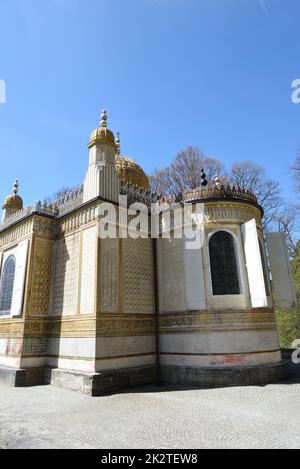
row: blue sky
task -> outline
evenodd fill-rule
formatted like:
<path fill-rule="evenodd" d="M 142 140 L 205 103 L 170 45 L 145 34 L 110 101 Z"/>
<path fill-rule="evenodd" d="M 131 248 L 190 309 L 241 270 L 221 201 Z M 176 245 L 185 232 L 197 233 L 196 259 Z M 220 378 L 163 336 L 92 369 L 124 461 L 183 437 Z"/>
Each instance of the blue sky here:
<path fill-rule="evenodd" d="M 0 105 L 0 200 L 10 192 L 14 178 L 20 177 L 21 193 L 27 205 L 51 194 L 62 186 L 82 183 L 88 164 L 87 144 L 92 130 L 98 126 L 101 109 L 107 108 L 110 129 L 121 131 L 122 153 L 134 157 L 149 173 L 153 168 L 167 165 L 176 153 L 190 144 L 201 146 L 208 155 L 219 158 L 228 166 L 235 160 L 250 159 L 264 166 L 271 177 L 281 181 L 284 195 L 290 200 L 295 199 L 288 168 L 295 156 L 300 140 L 299 124 L 300 106 L 291 102 L 291 82 L 300 76 L 299 38 L 300 0 L 34 0 L 0 0 L 0 79 L 5 80 L 7 89 L 7 103 Z"/>

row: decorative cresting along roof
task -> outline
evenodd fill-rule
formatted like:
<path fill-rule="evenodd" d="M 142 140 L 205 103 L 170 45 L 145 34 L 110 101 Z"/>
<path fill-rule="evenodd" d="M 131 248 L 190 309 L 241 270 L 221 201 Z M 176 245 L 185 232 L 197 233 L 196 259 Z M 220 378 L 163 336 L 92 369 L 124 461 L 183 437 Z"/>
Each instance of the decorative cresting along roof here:
<path fill-rule="evenodd" d="M 146 190 L 139 186 L 133 185 L 121 179 L 120 184 L 120 193 L 123 195 L 127 195 L 129 204 L 137 201 L 143 203 L 148 206 L 159 201 L 162 196 L 150 190 Z"/>
<path fill-rule="evenodd" d="M 18 195 L 19 185 L 19 184 L 18 180 L 16 180 L 13 187 L 13 192 L 5 198 L 4 204 L 2 208 L 5 209 L 9 209 L 17 211 L 19 211 L 23 209 L 23 202 L 22 198 Z"/>
<path fill-rule="evenodd" d="M 79 185 L 79 187 L 65 195 L 60 198 L 60 199 L 53 203 L 41 202 L 42 201 L 36 202 L 31 206 L 21 209 L 17 211 L 6 219 L 4 222 L 0 223 L 0 232 L 13 225 L 19 221 L 33 214 L 50 217 L 50 218 L 57 219 L 65 214 L 73 211 L 80 207 L 83 203 L 83 187 Z"/>
<path fill-rule="evenodd" d="M 211 199 L 231 199 L 246 200 L 253 203 L 258 204 L 256 196 L 251 192 L 243 188 L 228 185 L 226 186 L 222 185 L 216 186 L 209 186 L 206 188 L 198 188 L 187 192 L 183 194 L 183 200 L 186 201 L 192 200 Z"/>
<path fill-rule="evenodd" d="M 247 202 L 257 206 L 263 214 L 263 209 L 259 204 L 256 196 L 251 192 L 243 188 L 227 185 L 228 186 L 220 185 L 219 180 L 217 185 L 215 181 L 215 186 L 202 187 L 194 189 L 184 193 L 161 199 L 160 201 L 163 202 L 173 203 L 176 202 L 198 202 L 219 201 L 226 200 Z"/>
<path fill-rule="evenodd" d="M 88 145 L 88 148 L 90 148 L 97 144 L 109 144 L 113 146 L 116 152 L 117 152 L 117 147 L 115 142 L 115 138 L 113 132 L 107 128 L 107 114 L 105 110 L 103 110 L 101 116 L 101 118 L 100 127 L 94 130 L 91 135 L 90 137 L 90 141 Z"/>

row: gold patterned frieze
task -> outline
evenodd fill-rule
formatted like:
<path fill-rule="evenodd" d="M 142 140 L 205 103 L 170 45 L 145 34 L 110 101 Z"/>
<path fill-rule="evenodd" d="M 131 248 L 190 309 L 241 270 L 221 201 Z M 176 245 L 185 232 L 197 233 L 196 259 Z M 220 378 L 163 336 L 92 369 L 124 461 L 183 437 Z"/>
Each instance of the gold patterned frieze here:
<path fill-rule="evenodd" d="M 47 337 L 48 333 L 47 334 L 48 328 L 48 323 L 46 320 L 40 319 L 36 319 L 32 320 L 26 320 L 25 324 L 24 335 L 27 337 L 37 337 L 42 336 Z"/>
<path fill-rule="evenodd" d="M 22 338 L 24 335 L 24 330 L 25 324 L 23 320 L 9 318 L 7 319 L 1 319 L 0 324 L 0 338 Z"/>
<path fill-rule="evenodd" d="M 57 232 L 57 226 L 55 220 L 48 219 L 44 217 L 36 215 L 32 215 L 31 217 L 25 219 L 24 221 L 20 222 L 4 231 L 0 235 L 0 248 L 6 247 L 19 241 L 31 235 L 36 234 L 42 237 L 50 239 L 55 239 Z"/>
<path fill-rule="evenodd" d="M 261 225 L 261 212 L 257 207 L 247 204 L 232 202 L 234 203 L 224 202 L 213 202 L 205 204 L 205 210 L 206 222 L 209 223 L 223 222 L 228 223 L 244 223 L 254 218 L 255 218 L 258 226 Z"/>
<path fill-rule="evenodd" d="M 63 218 L 59 222 L 59 236 L 62 237 L 69 233 L 73 233 L 82 227 L 88 225 L 94 225 L 98 218 L 98 210 L 97 208 L 100 202 L 96 203 L 87 205 L 87 206 L 75 211 L 68 215 Z"/>
<path fill-rule="evenodd" d="M 95 337 L 96 325 L 96 319 L 94 316 L 81 318 L 77 316 L 70 318 L 52 318 L 47 321 L 47 333 L 48 337 L 58 337 L 56 336 L 65 337 Z"/>
<path fill-rule="evenodd" d="M 253 330 L 264 329 L 276 329 L 276 323 L 274 310 L 269 308 L 254 308 L 256 309 L 231 311 L 229 310 L 218 311 L 214 310 L 182 313 L 166 313 L 160 315 L 160 329 L 162 333 L 188 330 L 195 332 L 201 329 L 202 331 L 225 330 L 230 330 L 249 329 Z"/>
<path fill-rule="evenodd" d="M 87 318 L 60 318 L 62 319 L 53 318 L 47 321 L 47 333 L 48 337 L 54 336 L 67 337 L 90 337 L 101 336 L 105 337 L 112 336 L 123 336 L 144 335 L 153 334 L 155 331 L 155 318 L 151 317 L 148 315 L 130 315 L 130 317 L 122 315 L 106 315 L 102 314 L 101 317 L 97 317 L 97 320 L 94 316 Z M 28 325 L 26 330 L 34 332 L 33 324 L 30 320 L 31 326 Z"/>
<path fill-rule="evenodd" d="M 144 335 L 153 334 L 155 331 L 155 317 L 152 315 L 135 314 L 126 315 L 102 315 L 97 318 L 97 336 L 125 336 Z"/>
<path fill-rule="evenodd" d="M 16 226 L 12 227 L 5 231 L 0 234 L 0 248 L 2 248 L 11 245 L 24 238 L 27 237 L 32 234 L 33 230 L 33 218 L 29 219 L 28 219 L 22 223 L 21 223 Z"/>
<path fill-rule="evenodd" d="M 33 222 L 33 233 L 43 237 L 43 238 L 54 239 L 57 237 L 57 221 L 55 220 L 36 215 L 34 215 Z"/>

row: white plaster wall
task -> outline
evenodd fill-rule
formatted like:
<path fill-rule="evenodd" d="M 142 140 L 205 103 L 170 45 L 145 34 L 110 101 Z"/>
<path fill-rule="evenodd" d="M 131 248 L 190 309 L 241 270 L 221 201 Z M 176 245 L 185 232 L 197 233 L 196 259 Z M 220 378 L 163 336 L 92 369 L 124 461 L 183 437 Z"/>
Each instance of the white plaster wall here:
<path fill-rule="evenodd" d="M 22 339 L 16 339 L 0 338 L 0 365 L 6 366 L 19 367 L 20 363 L 20 359 L 22 347 Z"/>
<path fill-rule="evenodd" d="M 2 366 L 14 368 L 19 368 L 20 366 L 20 358 L 18 357 L 0 356 L 0 366 Z"/>
<path fill-rule="evenodd" d="M 244 244 L 241 229 L 241 225 L 237 223 L 231 224 L 220 223 L 215 225 L 214 229 L 206 228 L 204 243 L 202 248 L 198 250 L 189 250 L 185 249 L 185 239 L 157 239 L 158 259 L 158 271 L 160 306 L 160 312 L 171 312 L 191 310 L 211 309 L 215 310 L 222 309 L 249 309 L 252 305 L 250 295 L 247 269 L 244 250 Z M 236 256 L 238 269 L 240 288 L 240 294 L 236 295 L 213 295 L 210 266 L 209 245 L 209 240 L 212 234 L 220 230 L 227 230 L 233 237 L 235 242 Z M 266 306 L 271 306 L 271 299 L 269 297 Z"/>
<path fill-rule="evenodd" d="M 227 366 L 249 365 L 281 362 L 281 355 L 280 348 L 276 331 L 245 331 L 229 332 L 224 331 L 220 332 L 214 332 L 175 334 L 162 334 L 160 340 L 161 362 L 168 365 L 201 366 Z"/>
<path fill-rule="evenodd" d="M 240 224 L 230 224 L 220 223 L 213 229 L 206 229 L 205 237 L 203 247 L 197 250 L 186 249 L 186 244 L 184 239 L 157 239 L 160 312 L 170 312 L 209 309 L 215 310 L 238 309 L 248 309 L 252 307 L 249 288 L 248 275 L 244 250 L 244 244 Z M 209 239 L 216 231 L 224 230 L 230 233 L 234 238 L 237 263 L 240 287 L 240 294 L 236 295 L 213 295 L 210 266 L 209 245 Z M 272 306 L 271 298 L 268 298 L 265 306 Z M 260 255 L 258 252 L 259 257 L 258 261 L 260 262 Z"/>
<path fill-rule="evenodd" d="M 48 340 L 47 365 L 66 369 L 87 372 L 104 369 L 115 369 L 139 366 L 152 365 L 156 363 L 156 343 L 155 336 L 139 336 L 135 337 L 106 337 L 92 338 L 51 338 Z M 98 358 L 95 361 L 96 353 Z"/>
<path fill-rule="evenodd" d="M 6 352 L 8 339 L 4 338 L 1 338 L 0 341 L 0 355 L 6 355 Z"/>
<path fill-rule="evenodd" d="M 11 343 L 11 339 L 4 338 L 0 338 L 0 366 L 15 367 L 19 367 L 20 365 L 20 356 L 16 356 L 17 354 L 17 350 L 15 356 L 11 356 L 7 355 L 7 350 L 11 348 L 12 344 Z M 20 347 L 18 344 L 18 338 L 14 341 L 16 349 L 20 349 Z"/>
<path fill-rule="evenodd" d="M 285 234 L 280 232 L 276 233 L 267 233 L 267 242 L 272 275 L 272 281 L 275 304 L 277 308 L 291 308 L 295 306 L 296 302 L 296 298 L 293 279 L 289 260 Z"/>
<path fill-rule="evenodd" d="M 48 338 L 48 345 L 47 354 L 57 356 L 74 358 L 78 357 L 85 358 L 95 358 L 96 348 L 96 339 L 92 337 L 91 338 L 77 337 L 72 337 L 68 338 Z"/>
<path fill-rule="evenodd" d="M 134 367 L 154 365 L 156 364 L 156 355 L 154 354 L 152 355 L 148 355 L 133 357 L 115 358 L 99 360 L 96 361 L 96 371 L 111 369 L 129 368 Z"/>
<path fill-rule="evenodd" d="M 186 294 L 187 310 L 202 310 L 206 309 L 207 303 L 207 296 L 205 282 L 204 278 L 203 259 L 203 248 L 202 246 L 196 249 L 188 249 L 188 242 L 184 241 L 183 250 L 184 248 L 184 269 Z"/>
<path fill-rule="evenodd" d="M 75 359 L 59 358 L 58 360 L 54 358 L 50 357 L 49 357 L 47 361 L 48 361 L 48 366 L 72 371 L 78 371 L 88 373 L 93 373 L 95 370 L 95 361 L 92 359 L 88 360 L 80 359 L 73 358 Z"/>
<path fill-rule="evenodd" d="M 161 355 L 161 365 L 178 366 L 202 367 L 217 366 L 226 366 L 230 367 L 239 366 L 251 366 L 280 363 L 281 359 L 281 351 L 269 352 L 250 354 L 234 355 L 227 356 L 214 354 L 208 355 Z"/>
<path fill-rule="evenodd" d="M 115 168 L 115 156 L 113 148 L 111 146 L 103 145 L 94 145 L 89 152 L 89 167 L 84 182 L 84 194 L 83 198 L 84 202 L 91 200 L 99 196 L 111 201 L 118 201 L 118 197 L 120 192 L 119 185 L 119 180 Z"/>
<path fill-rule="evenodd" d="M 160 312 L 173 312 L 186 310 L 187 303 L 186 294 L 186 283 L 183 250 L 183 245 L 184 241 L 181 239 L 163 239 L 161 238 L 157 240 L 157 252 L 159 288 L 159 296 Z"/>
<path fill-rule="evenodd" d="M 62 369 L 78 371 L 89 373 L 98 372 L 102 370 L 115 369 L 135 367 L 143 366 L 156 365 L 156 354 L 151 355 L 147 355 L 134 357 L 123 357 L 99 360 L 94 361 L 93 359 L 85 359 L 72 358 L 61 358 L 57 359 L 50 357 L 47 359 L 48 366 Z"/>
<path fill-rule="evenodd" d="M 216 332 L 164 334 L 160 335 L 160 349 L 162 353 L 202 353 L 206 354 L 217 353 L 241 353 L 248 352 L 271 351 L 279 349 L 279 343 L 276 331 L 243 331 L 231 332 L 223 331 L 221 332 Z"/>

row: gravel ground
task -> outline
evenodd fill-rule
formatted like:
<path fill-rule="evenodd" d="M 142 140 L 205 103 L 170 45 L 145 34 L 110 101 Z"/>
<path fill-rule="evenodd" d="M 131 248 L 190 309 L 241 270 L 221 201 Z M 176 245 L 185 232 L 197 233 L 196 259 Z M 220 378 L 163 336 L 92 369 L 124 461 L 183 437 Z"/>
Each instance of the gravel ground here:
<path fill-rule="evenodd" d="M 168 449 L 185 448 L 300 448 L 300 381 L 258 387 L 243 387 L 212 389 L 192 389 L 148 386 L 105 397 L 94 398 L 51 386 L 46 386 L 27 388 L 11 388 L 0 384 L 0 448 L 101 448 L 108 449 L 125 448 L 164 448 Z"/>

